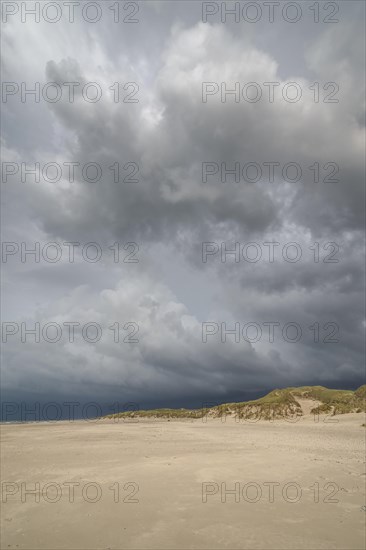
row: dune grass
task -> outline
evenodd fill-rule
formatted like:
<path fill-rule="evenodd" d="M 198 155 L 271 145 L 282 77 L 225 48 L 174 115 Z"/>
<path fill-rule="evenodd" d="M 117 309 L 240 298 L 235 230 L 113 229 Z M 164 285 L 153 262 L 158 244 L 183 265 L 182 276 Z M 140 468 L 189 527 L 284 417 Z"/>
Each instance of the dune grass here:
<path fill-rule="evenodd" d="M 262 419 L 267 420 L 300 416 L 303 414 L 301 407 L 296 398 L 307 399 L 312 399 L 322 403 L 310 411 L 314 414 L 344 414 L 352 412 L 366 412 L 366 384 L 354 391 L 330 389 L 322 386 L 312 386 L 292 387 L 274 390 L 259 399 L 245 402 L 222 404 L 211 408 L 191 409 L 177 409 L 165 408 L 145 410 L 128 411 L 105 416 L 108 418 L 145 418 L 168 419 L 198 419 L 206 416 L 222 418 L 224 416 L 232 416 L 245 419 Z"/>

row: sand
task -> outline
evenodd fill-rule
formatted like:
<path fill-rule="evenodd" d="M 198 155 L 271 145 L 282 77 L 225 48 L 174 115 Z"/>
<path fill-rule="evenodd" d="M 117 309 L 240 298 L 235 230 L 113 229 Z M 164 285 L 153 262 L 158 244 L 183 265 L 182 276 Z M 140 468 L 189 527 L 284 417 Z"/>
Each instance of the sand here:
<path fill-rule="evenodd" d="M 297 422 L 275 421 L 242 422 L 213 420 L 177 421 L 85 421 L 2 425 L 2 526 L 1 548 L 54 549 L 204 549 L 360 549 L 365 545 L 365 428 L 360 426 L 366 420 L 361 413 L 335 417 L 336 422 L 315 421 L 308 415 Z M 37 497 L 24 492 L 38 484 Z M 71 498 L 70 482 L 80 484 L 74 486 L 74 503 Z"/>

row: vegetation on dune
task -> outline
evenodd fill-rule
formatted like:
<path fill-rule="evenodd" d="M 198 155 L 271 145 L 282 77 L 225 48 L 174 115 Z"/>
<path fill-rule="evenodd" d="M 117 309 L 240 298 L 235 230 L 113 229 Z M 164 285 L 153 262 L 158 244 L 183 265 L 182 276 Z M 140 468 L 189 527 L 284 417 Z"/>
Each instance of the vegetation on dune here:
<path fill-rule="evenodd" d="M 276 418 L 280 418 L 297 416 L 301 416 L 302 413 L 300 405 L 288 389 L 277 390 L 271 392 L 265 396 L 256 400 L 240 403 L 220 405 L 217 409 L 219 416 L 230 414 L 234 415 L 242 419 L 263 419 L 268 420 Z"/>
<path fill-rule="evenodd" d="M 191 419 L 201 418 L 207 414 L 208 409 L 199 409 L 195 410 L 185 409 L 177 409 L 161 408 L 163 409 L 142 410 L 138 410 L 121 412 L 116 414 L 107 415 L 106 418 L 139 418 L 137 417 L 144 418 L 193 418 Z"/>
<path fill-rule="evenodd" d="M 193 409 L 172 409 L 164 408 L 160 409 L 128 411 L 110 415 L 105 418 L 137 418 L 168 419 L 199 419 L 207 416 L 221 418 L 225 416 L 232 416 L 240 419 L 253 420 L 263 419 L 268 420 L 301 416 L 303 412 L 297 399 L 310 399 L 322 403 L 311 410 L 311 414 L 343 414 L 353 412 L 366 412 L 366 384 L 354 391 L 329 389 L 322 386 L 312 386 L 292 387 L 274 390 L 259 399 L 245 402 L 229 403 L 209 408 Z"/>
<path fill-rule="evenodd" d="M 323 403 L 312 410 L 314 414 L 320 413 L 343 414 L 353 412 L 366 412 L 366 385 L 363 385 L 355 391 L 347 390 L 333 390 L 321 387 L 313 393 L 314 398 Z"/>
<path fill-rule="evenodd" d="M 361 386 L 354 392 L 354 393 L 356 397 L 362 399 L 366 399 L 366 384 Z"/>

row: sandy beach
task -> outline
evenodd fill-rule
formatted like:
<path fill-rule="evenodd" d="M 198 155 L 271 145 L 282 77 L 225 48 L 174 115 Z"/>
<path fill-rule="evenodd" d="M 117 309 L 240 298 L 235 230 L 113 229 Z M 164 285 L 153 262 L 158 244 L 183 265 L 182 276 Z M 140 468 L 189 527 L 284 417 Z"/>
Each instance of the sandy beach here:
<path fill-rule="evenodd" d="M 348 414 L 316 422 L 309 414 L 296 422 L 278 421 L 238 422 L 232 419 L 221 420 L 136 421 L 110 420 L 2 425 L 2 487 L 1 548 L 46 549 L 222 549 L 362 549 L 365 543 L 365 480 L 364 461 L 365 441 L 364 414 Z"/>

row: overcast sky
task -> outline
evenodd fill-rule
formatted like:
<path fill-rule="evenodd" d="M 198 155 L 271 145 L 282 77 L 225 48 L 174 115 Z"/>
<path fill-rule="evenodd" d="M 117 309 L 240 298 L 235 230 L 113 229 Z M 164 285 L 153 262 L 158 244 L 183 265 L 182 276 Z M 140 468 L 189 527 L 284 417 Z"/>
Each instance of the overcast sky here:
<path fill-rule="evenodd" d="M 313 2 L 298 2 L 302 12 L 298 22 L 289 22 L 297 13 L 276 11 L 272 23 L 264 4 L 258 22 L 249 22 L 255 11 L 240 12 L 240 21 L 221 21 L 220 2 L 205 8 L 217 12 L 202 18 L 202 2 L 140 1 L 120 4 L 119 23 L 113 20 L 112 2 L 99 2 L 100 19 L 94 23 L 84 20 L 79 4 L 72 24 L 63 2 L 59 2 L 60 20 L 50 24 L 41 12 L 39 23 L 30 15 L 22 22 L 21 3 L 9 2 L 2 24 L 3 86 L 2 110 L 3 214 L 3 318 L 6 334 L 3 349 L 2 387 L 4 400 L 25 401 L 135 402 L 140 406 L 199 406 L 208 400 L 222 402 L 260 395 L 273 387 L 312 384 L 354 388 L 364 383 L 364 146 L 364 2 L 319 3 L 319 23 L 314 22 Z M 98 323 L 101 338 L 94 343 L 93 325 L 85 338 L 80 330 L 89 323 Z M 30 174 L 22 178 L 22 164 L 29 169 L 40 163 L 40 182 Z M 40 82 L 39 102 L 30 94 L 21 97 L 21 88 L 32 89 Z M 40 260 L 29 254 L 22 258 L 22 248 L 41 247 Z M 21 322 L 28 330 L 40 324 L 39 342 L 30 334 L 22 334 Z M 69 101 L 66 83 L 76 82 L 74 102 Z M 232 90 L 237 82 L 241 94 L 221 96 L 222 89 Z M 92 99 L 99 88 L 103 95 L 95 102 L 85 99 L 85 86 Z M 67 242 L 79 243 L 72 263 Z M 240 165 L 240 174 L 222 173 L 222 162 L 229 170 Z M 41 93 L 45 83 L 58 83 L 47 91 L 46 100 Z M 203 83 L 211 82 L 205 102 L 202 97 Z M 69 335 L 70 322 L 77 323 L 73 342 Z M 85 178 L 81 168 L 95 162 L 102 173 L 91 165 Z M 63 332 L 57 342 L 50 342 L 60 326 Z M 273 102 L 269 100 L 269 85 L 275 82 Z M 62 90 L 62 98 L 51 102 L 56 90 Z M 61 251 L 61 260 L 52 263 L 49 259 Z M 76 163 L 72 182 L 69 163 Z M 225 247 L 239 253 L 225 256 Z M 273 178 L 269 178 L 269 163 L 273 163 Z M 223 334 L 236 326 L 237 334 Z M 252 101 L 259 89 L 263 96 Z M 99 252 L 99 261 L 89 261 Z M 58 242 L 59 249 L 46 246 Z M 57 17 L 50 9 L 48 19 Z"/>

